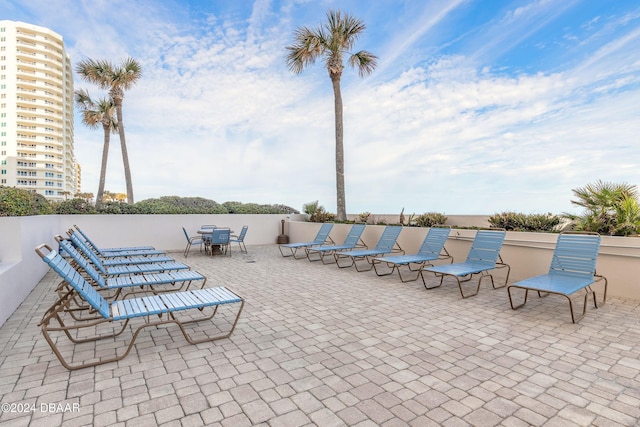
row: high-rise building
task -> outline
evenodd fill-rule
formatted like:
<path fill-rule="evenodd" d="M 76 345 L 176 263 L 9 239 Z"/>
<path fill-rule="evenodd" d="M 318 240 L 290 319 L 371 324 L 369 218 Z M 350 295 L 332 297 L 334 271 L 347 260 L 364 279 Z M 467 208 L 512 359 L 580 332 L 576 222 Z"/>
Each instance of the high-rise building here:
<path fill-rule="evenodd" d="M 73 75 L 70 58 L 65 49 L 62 36 L 46 28 L 20 22 L 0 20 L 0 185 L 36 191 L 51 200 L 63 200 L 80 192 L 79 168 L 74 155 L 74 102 Z"/>

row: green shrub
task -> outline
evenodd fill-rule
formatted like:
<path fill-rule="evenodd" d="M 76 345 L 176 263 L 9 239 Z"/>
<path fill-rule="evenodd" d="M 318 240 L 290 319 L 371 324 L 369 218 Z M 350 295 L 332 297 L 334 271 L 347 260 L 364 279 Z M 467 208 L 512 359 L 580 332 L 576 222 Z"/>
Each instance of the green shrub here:
<path fill-rule="evenodd" d="M 412 221 L 411 224 L 421 227 L 431 227 L 437 225 L 441 225 L 445 224 L 448 218 L 444 214 L 433 212 L 429 212 L 411 218 L 410 221 Z"/>
<path fill-rule="evenodd" d="M 552 232 L 556 230 L 561 221 L 560 217 L 551 213 L 545 214 L 527 214 L 512 212 L 502 212 L 504 213 L 495 214 L 489 217 L 488 221 L 492 227 L 501 228 L 510 231 L 546 232 Z"/>
<path fill-rule="evenodd" d="M 309 215 L 308 221 L 311 222 L 321 222 L 321 223 L 334 221 L 336 219 L 336 215 L 325 211 L 325 208 L 319 204 L 317 200 L 306 204 L 302 207 L 305 214 Z"/>
<path fill-rule="evenodd" d="M 0 216 L 20 216 L 45 215 L 54 213 L 54 209 L 45 197 L 33 191 L 26 190 L 13 187 L 0 187 Z"/>
<path fill-rule="evenodd" d="M 248 203 L 244 204 L 240 202 L 231 201 L 233 202 L 226 202 L 221 205 L 227 209 L 228 213 L 243 214 L 286 214 L 299 213 L 294 209 L 284 205 L 274 205 L 264 204 Z"/>
<path fill-rule="evenodd" d="M 79 198 L 72 199 L 54 203 L 55 214 L 96 214 L 97 212 L 95 207 L 85 199 Z"/>

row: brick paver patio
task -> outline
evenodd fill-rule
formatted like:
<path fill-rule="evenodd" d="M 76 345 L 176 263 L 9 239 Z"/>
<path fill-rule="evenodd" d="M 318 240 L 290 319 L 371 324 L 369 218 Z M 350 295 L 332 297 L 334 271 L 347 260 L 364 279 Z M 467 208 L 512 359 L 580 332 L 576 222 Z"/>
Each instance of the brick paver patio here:
<path fill-rule="evenodd" d="M 396 276 L 378 277 L 373 273 L 281 257 L 275 245 L 249 247 L 249 254 L 210 258 L 193 251 L 186 261 L 179 252 L 171 255 L 209 277 L 208 286 L 226 285 L 248 300 L 236 331 L 229 339 L 194 346 L 186 343 L 176 327 L 143 330 L 132 353 L 121 362 L 70 372 L 60 365 L 36 325 L 53 298 L 52 289 L 59 280 L 55 274 L 49 273 L 0 330 L 0 424 L 22 426 L 87 425 L 156 426 L 254 426 L 403 426 L 634 426 L 640 423 L 640 302 L 612 298 L 600 310 L 591 309 L 578 325 L 571 324 L 565 300 L 551 296 L 539 302 L 536 296 L 523 310 L 511 311 L 505 289 L 492 290 L 486 281 L 477 297 L 462 300 L 453 281 L 427 292 L 420 281 L 402 284 Z M 28 413 L 7 412 L 22 406 Z"/>

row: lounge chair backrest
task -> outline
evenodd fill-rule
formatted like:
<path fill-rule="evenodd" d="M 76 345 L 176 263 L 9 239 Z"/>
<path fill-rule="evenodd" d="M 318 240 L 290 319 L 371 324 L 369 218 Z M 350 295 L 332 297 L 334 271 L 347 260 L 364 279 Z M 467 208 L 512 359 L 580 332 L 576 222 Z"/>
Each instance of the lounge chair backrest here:
<path fill-rule="evenodd" d="M 78 265 L 80 265 L 91 278 L 101 287 L 107 287 L 104 279 L 96 269 L 85 259 L 72 244 L 69 240 L 60 240 L 59 242 L 60 248 L 70 255 Z"/>
<path fill-rule="evenodd" d="M 418 252 L 418 255 L 432 255 L 436 256 L 441 253 L 450 233 L 450 228 L 443 228 L 431 227 L 428 232 Z"/>
<path fill-rule="evenodd" d="M 333 225 L 332 223 L 323 223 L 315 238 L 313 242 L 316 244 L 320 245 L 324 243 L 327 239 L 332 229 Z"/>
<path fill-rule="evenodd" d="M 599 234 L 585 234 L 563 233 L 559 235 L 549 271 L 549 274 L 560 274 L 583 278 L 591 278 L 595 275 L 598 253 L 601 240 Z"/>
<path fill-rule="evenodd" d="M 489 265 L 494 266 L 499 258 L 499 254 L 503 244 L 506 235 L 506 231 L 497 231 L 481 230 L 477 232 L 467 257 L 466 262 Z"/>
<path fill-rule="evenodd" d="M 348 234 L 345 239 L 344 244 L 346 246 L 356 246 L 365 228 L 365 224 L 353 224 Z"/>
<path fill-rule="evenodd" d="M 100 249 L 77 225 L 74 225 L 74 226 L 76 230 L 80 235 L 84 242 L 87 247 L 93 250 L 99 254 L 103 254 L 102 253 Z"/>
<path fill-rule="evenodd" d="M 211 236 L 210 244 L 215 245 L 221 245 L 228 244 L 230 239 L 230 229 L 226 228 L 218 228 L 214 229 Z"/>
<path fill-rule="evenodd" d="M 391 251 L 396 243 L 399 235 L 402 230 L 402 226 L 386 226 L 376 246 L 375 250 L 386 251 Z"/>
<path fill-rule="evenodd" d="M 80 252 L 91 261 L 96 268 L 103 274 L 107 273 L 102 263 L 98 257 L 86 244 L 78 235 L 77 233 L 72 230 L 69 233 L 71 241 Z"/>
<path fill-rule="evenodd" d="M 52 249 L 46 254 L 40 253 L 40 247 L 35 250 L 49 266 L 55 271 L 93 308 L 102 316 L 108 320 L 110 317 L 110 311 L 108 302 L 72 267 L 68 263 L 64 258 L 59 255 L 56 251 Z"/>

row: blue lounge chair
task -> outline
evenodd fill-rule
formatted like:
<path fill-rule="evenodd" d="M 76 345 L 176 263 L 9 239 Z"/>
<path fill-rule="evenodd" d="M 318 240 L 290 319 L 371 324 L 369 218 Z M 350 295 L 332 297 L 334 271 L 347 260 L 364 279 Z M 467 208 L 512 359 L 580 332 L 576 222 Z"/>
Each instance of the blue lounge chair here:
<path fill-rule="evenodd" d="M 71 289 L 51 307 L 47 311 L 39 325 L 44 337 L 63 366 L 70 370 L 85 368 L 121 360 L 129 354 L 141 329 L 169 324 L 177 324 L 188 343 L 195 344 L 227 338 L 233 333 L 244 305 L 244 299 L 225 287 L 207 288 L 182 292 L 166 293 L 116 301 L 109 303 L 61 256 L 54 250 L 47 250 L 41 246 L 35 251 L 50 267 L 60 275 Z M 104 339 L 109 339 L 108 347 L 112 346 L 113 338 L 128 330 L 129 321 L 143 321 L 141 325 L 132 330 L 131 338 L 125 350 L 104 358 L 98 357 L 81 362 L 70 362 L 69 357 L 65 358 L 58 346 L 62 344 L 62 337 L 66 336 L 73 343 L 95 342 Z M 186 325 L 212 319 L 218 313 L 220 306 L 240 303 L 235 318 L 231 317 L 229 331 L 210 335 L 209 330 L 200 333 L 205 336 L 195 339 L 185 330 Z M 70 322 L 65 313 L 66 308 L 74 297 L 83 299 L 100 318 Z M 188 313 L 184 319 L 177 313 L 182 311 Z M 205 309 L 210 309 L 212 314 L 203 316 Z M 103 324 L 107 329 L 97 329 Z"/>
<path fill-rule="evenodd" d="M 403 250 L 397 243 L 398 236 L 402 230 L 402 226 L 386 226 L 378 241 L 377 245 L 372 249 L 338 251 L 334 252 L 335 261 L 339 268 L 344 268 L 354 266 L 358 272 L 371 270 L 373 266 L 371 261 L 372 257 L 380 256 L 394 252 L 396 253 L 400 252 L 404 254 Z M 357 261 L 366 261 L 368 268 L 360 268 Z M 350 261 L 348 264 L 340 264 L 340 261 L 346 259 Z"/>
<path fill-rule="evenodd" d="M 85 244 L 97 254 L 103 257 L 115 256 L 138 255 L 138 256 L 145 255 L 161 255 L 165 253 L 165 251 L 157 250 L 152 246 L 121 247 L 117 248 L 100 248 L 75 224 L 73 232 L 78 232 L 80 236 L 85 242 Z"/>
<path fill-rule="evenodd" d="M 138 274 L 162 272 L 174 270 L 186 270 L 191 268 L 188 265 L 176 262 L 159 262 L 155 263 L 151 262 L 143 264 L 135 264 L 123 265 L 105 266 L 100 258 L 92 251 L 88 248 L 84 242 L 80 239 L 76 233 L 71 233 L 70 239 L 75 247 L 104 275 L 112 276 Z"/>
<path fill-rule="evenodd" d="M 496 289 L 493 276 L 489 272 L 498 268 L 507 268 L 507 273 L 505 283 L 507 283 L 510 270 L 510 266 L 501 261 L 500 253 L 506 234 L 505 230 L 479 230 L 473 241 L 465 262 L 434 266 L 422 267 L 419 273 L 426 289 L 432 289 L 441 286 L 445 276 L 450 276 L 455 278 L 458 284 L 462 298 L 465 298 L 477 295 L 483 278 L 489 277 L 493 288 Z M 462 283 L 470 280 L 476 274 L 480 275 L 475 293 L 464 294 L 462 287 Z M 426 270 L 440 277 L 440 283 L 436 286 L 428 287 L 423 274 Z M 498 287 L 504 287 L 504 285 Z"/>
<path fill-rule="evenodd" d="M 156 273 L 111 277 L 105 277 L 98 272 L 94 266 L 67 240 L 59 240 L 60 248 L 74 261 L 70 263 L 79 271 L 84 271 L 86 280 L 96 285 L 97 289 L 108 291 L 115 291 L 111 298 L 117 299 L 123 290 L 130 290 L 127 294 L 123 295 L 124 298 L 130 293 L 134 293 L 146 287 L 153 292 L 164 291 L 173 291 L 182 290 L 184 285 L 184 290 L 188 290 L 194 282 L 201 282 L 200 288 L 204 288 L 206 281 L 206 277 L 193 270 L 179 270 Z M 45 245 L 40 245 L 44 248 L 50 251 L 49 247 Z"/>
<path fill-rule="evenodd" d="M 122 255 L 110 257 L 109 256 L 105 258 L 97 254 L 95 255 L 105 267 L 110 267 L 122 265 L 147 264 L 150 263 L 159 263 L 174 262 L 174 259 L 166 255 L 158 255 L 154 254 L 149 256 L 145 255 Z M 92 251 L 91 247 L 74 231 L 70 229 L 69 233 L 75 235 L 74 245 L 83 245 L 84 251 L 88 252 Z M 59 242 L 62 240 L 62 236 L 55 236 L 55 239 Z M 61 253 L 64 253 L 62 247 L 60 247 Z"/>
<path fill-rule="evenodd" d="M 426 265 L 433 265 L 432 262 L 439 260 L 448 260 L 452 263 L 453 259 L 444 246 L 450 232 L 450 228 L 431 227 L 428 232 L 421 246 L 416 254 L 402 255 L 375 258 L 371 261 L 378 277 L 392 274 L 396 269 L 402 282 L 415 281 L 419 277 L 421 268 Z M 415 277 L 408 279 L 402 276 L 401 267 L 406 266 L 411 272 L 416 272 Z M 385 271 L 380 265 L 384 264 L 389 268 Z"/>
<path fill-rule="evenodd" d="M 344 241 L 341 245 L 327 245 L 304 248 L 309 261 L 316 261 L 321 260 L 324 264 L 328 264 L 324 259 L 329 258 L 335 261 L 332 255 L 336 251 L 349 250 L 359 248 L 368 248 L 360 238 L 365 228 L 365 224 L 354 224 L 351 228 Z"/>
<path fill-rule="evenodd" d="M 575 323 L 584 317 L 586 312 L 589 294 L 593 296 L 594 307 L 598 308 L 596 297 L 591 285 L 599 281 L 604 281 L 604 293 L 602 305 L 606 304 L 607 284 L 607 279 L 603 276 L 596 274 L 596 266 L 601 237 L 596 233 L 561 233 L 558 238 L 548 273 L 523 280 L 512 284 L 507 287 L 511 308 L 515 310 L 525 305 L 529 291 L 536 291 L 539 296 L 553 294 L 564 296 L 568 301 L 572 322 Z M 571 296 L 581 291 L 585 291 L 582 313 L 579 317 L 575 315 Z M 514 305 L 512 289 L 524 289 L 524 301 L 518 305 Z"/>
<path fill-rule="evenodd" d="M 333 240 L 329 236 L 331 229 L 332 231 L 333 223 L 323 223 L 320 228 L 316 236 L 313 241 L 309 242 L 303 242 L 284 244 L 280 245 L 279 249 L 283 257 L 292 257 L 295 259 L 301 259 L 306 257 L 306 255 L 301 257 L 297 257 L 296 254 L 299 249 L 305 249 L 310 247 L 323 245 L 328 242 L 334 244 Z M 290 254 L 286 251 L 283 252 L 283 248 L 291 252 Z"/>
<path fill-rule="evenodd" d="M 246 245 L 245 245 L 244 241 L 246 234 L 248 230 L 248 225 L 247 227 L 246 225 L 242 227 L 241 232 L 237 235 L 232 234 L 229 243 L 237 243 L 242 254 L 243 253 L 247 253 Z"/>

